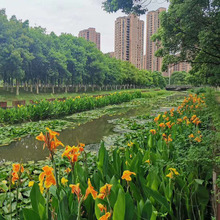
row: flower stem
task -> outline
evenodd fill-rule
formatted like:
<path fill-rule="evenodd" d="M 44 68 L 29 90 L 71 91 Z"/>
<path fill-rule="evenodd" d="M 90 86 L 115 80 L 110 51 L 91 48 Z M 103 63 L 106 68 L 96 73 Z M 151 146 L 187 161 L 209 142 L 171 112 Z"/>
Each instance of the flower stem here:
<path fill-rule="evenodd" d="M 47 217 L 49 220 L 49 188 L 47 191 L 47 202 L 46 207 Z"/>
<path fill-rule="evenodd" d="M 81 207 L 84 197 L 83 195 L 79 202 L 78 206 L 78 210 L 77 219 L 75 220 L 80 220 L 81 218 Z"/>

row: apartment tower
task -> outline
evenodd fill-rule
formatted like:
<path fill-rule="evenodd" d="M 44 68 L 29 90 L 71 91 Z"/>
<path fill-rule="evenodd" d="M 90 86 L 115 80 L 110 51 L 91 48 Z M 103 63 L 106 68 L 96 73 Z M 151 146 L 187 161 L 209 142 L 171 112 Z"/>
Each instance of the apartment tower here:
<path fill-rule="evenodd" d="M 144 68 L 148 70 L 155 71 L 161 71 L 162 63 L 162 58 L 159 58 L 155 56 L 155 52 L 160 48 L 157 46 L 157 42 L 153 42 L 151 39 L 151 36 L 156 33 L 158 29 L 160 26 L 159 14 L 163 11 L 166 11 L 166 8 L 162 8 L 162 7 L 155 11 L 151 11 L 147 13 L 146 26 L 146 55 Z"/>
<path fill-rule="evenodd" d="M 90 28 L 83 30 L 79 32 L 78 37 L 80 37 L 84 38 L 88 41 L 90 41 L 96 44 L 97 47 L 100 51 L 100 33 L 96 32 L 95 28 Z"/>
<path fill-rule="evenodd" d="M 143 69 L 143 51 L 144 29 L 144 21 L 140 20 L 138 16 L 131 14 L 132 15 L 117 18 L 115 22 L 115 51 L 114 56 L 118 59 L 131 62 L 133 64 L 139 69 Z"/>

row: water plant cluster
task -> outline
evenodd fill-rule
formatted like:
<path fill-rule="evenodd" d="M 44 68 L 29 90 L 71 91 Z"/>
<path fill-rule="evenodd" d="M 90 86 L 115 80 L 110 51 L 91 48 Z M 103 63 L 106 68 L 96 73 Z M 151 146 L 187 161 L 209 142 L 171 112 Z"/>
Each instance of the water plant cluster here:
<path fill-rule="evenodd" d="M 151 91 L 142 93 L 141 98 L 133 99 L 129 102 L 124 103 L 115 105 L 111 105 L 100 108 L 93 109 L 93 110 L 76 113 L 75 114 L 57 119 L 45 120 L 34 122 L 27 122 L 16 124 L 5 124 L 0 127 L 0 146 L 9 144 L 14 141 L 18 140 L 28 135 L 36 135 L 41 132 L 45 130 L 46 126 L 50 128 L 57 131 L 61 131 L 69 127 L 76 127 L 79 125 L 98 118 L 106 114 L 111 115 L 117 114 L 128 111 L 129 108 L 133 108 L 142 105 L 146 106 L 149 101 L 152 105 L 158 102 L 158 98 L 163 100 L 163 96 L 172 95 L 172 93 L 164 90 L 159 91 Z M 149 99 L 153 97 L 155 99 Z M 39 102 L 38 100 L 34 102 Z M 138 101 L 141 99 L 141 102 Z M 66 102 L 61 102 L 64 103 Z"/>
<path fill-rule="evenodd" d="M 60 101 L 56 100 L 51 102 L 44 100 L 36 102 L 32 105 L 22 106 L 22 105 L 17 108 L 4 109 L 0 109 L 0 123 L 8 123 L 12 124 L 27 121 L 35 121 L 52 118 L 57 118 L 63 116 L 69 115 L 74 113 L 93 109 L 103 107 L 108 105 L 117 104 L 129 101 L 133 99 L 141 97 L 141 92 L 117 92 L 107 95 L 99 96 L 95 97 L 91 96 L 82 97 L 78 96 L 73 98 L 68 98 L 64 101 Z"/>
<path fill-rule="evenodd" d="M 124 138 L 117 141 L 112 149 L 107 150 L 102 143 L 97 155 L 85 152 L 86 146 L 80 142 L 77 146 L 65 146 L 60 154 L 55 149 L 62 144 L 58 139 L 60 134 L 49 129 L 36 137 L 50 151 L 48 160 L 42 164 L 13 164 L 10 171 L 2 170 L 0 178 L 1 182 L 0 186 L 1 190 L 0 203 L 2 219 L 29 219 L 30 215 L 34 219 L 97 219 L 101 220 L 108 219 L 122 220 L 147 219 L 211 219 L 210 202 L 212 180 L 212 162 L 211 145 L 213 133 L 209 131 L 210 118 L 207 114 L 207 107 L 204 95 L 189 95 L 177 109 L 172 108 L 155 116 L 149 115 L 142 117 L 147 122 L 141 126 L 135 126 L 131 124 L 130 128 L 133 132 L 125 134 Z"/>

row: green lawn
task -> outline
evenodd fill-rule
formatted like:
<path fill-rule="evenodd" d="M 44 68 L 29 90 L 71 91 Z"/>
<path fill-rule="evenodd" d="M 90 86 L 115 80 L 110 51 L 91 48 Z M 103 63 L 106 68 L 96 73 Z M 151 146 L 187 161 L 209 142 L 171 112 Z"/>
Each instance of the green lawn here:
<path fill-rule="evenodd" d="M 27 92 L 22 89 L 20 89 L 20 95 L 18 96 L 15 95 L 15 90 L 14 88 L 14 93 L 12 93 L 9 91 L 3 90 L 2 86 L 1 88 L 0 86 L 0 102 L 5 101 L 7 101 L 7 105 L 10 106 L 12 106 L 12 101 L 19 100 L 25 100 L 27 105 L 28 103 L 29 105 L 29 100 L 36 100 L 45 99 L 69 97 L 82 96 L 86 94 L 89 95 L 101 95 L 110 93 L 115 92 L 114 90 L 110 91 L 99 91 L 83 93 L 56 93 L 58 94 L 46 93 L 41 92 L 38 95 L 34 93 Z M 149 91 L 153 91 L 156 89 L 130 89 L 126 91 L 142 91 L 146 90 Z M 117 90 L 118 93 L 120 90 Z M 125 91 L 123 90 L 120 91 Z"/>

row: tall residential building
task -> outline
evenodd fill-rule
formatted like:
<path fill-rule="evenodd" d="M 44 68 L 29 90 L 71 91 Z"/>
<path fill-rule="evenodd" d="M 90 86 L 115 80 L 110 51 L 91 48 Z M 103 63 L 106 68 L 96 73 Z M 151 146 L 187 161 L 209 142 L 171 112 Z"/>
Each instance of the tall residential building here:
<path fill-rule="evenodd" d="M 192 68 L 191 67 L 190 63 L 185 62 L 181 62 L 176 64 L 170 65 L 168 67 L 168 71 L 163 73 L 163 76 L 167 77 L 171 76 L 173 72 L 177 71 L 181 71 L 190 72 L 188 71 Z"/>
<path fill-rule="evenodd" d="M 144 21 L 140 20 L 139 17 L 136 16 L 132 14 L 131 15 L 117 18 L 115 22 L 115 51 L 114 56 L 118 59 L 131 62 L 133 64 L 138 68 L 141 69 L 143 68 L 143 55 L 144 25 Z"/>
<path fill-rule="evenodd" d="M 96 32 L 95 28 L 90 28 L 83 30 L 79 32 L 78 37 L 82 37 L 84 38 L 88 41 L 90 41 L 96 44 L 97 47 L 100 51 L 100 33 Z"/>
<path fill-rule="evenodd" d="M 159 14 L 163 11 L 166 11 L 166 8 L 160 8 L 155 11 L 151 11 L 147 13 L 146 26 L 146 54 L 145 65 L 145 69 L 153 71 L 161 71 L 162 63 L 162 58 L 159 58 L 155 56 L 155 52 L 160 48 L 157 46 L 157 42 L 153 42 L 151 39 L 151 36 L 156 33 L 158 29 L 160 26 Z"/>

